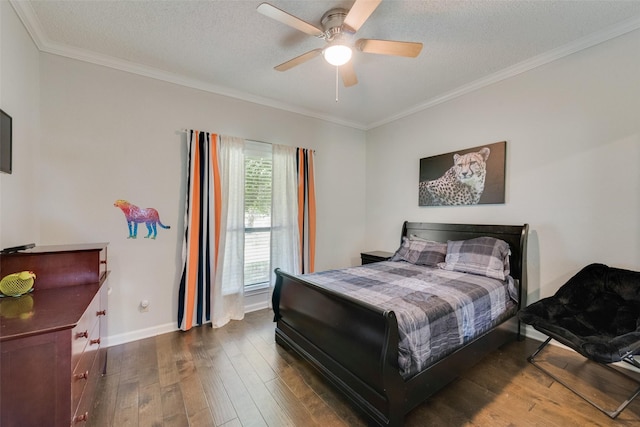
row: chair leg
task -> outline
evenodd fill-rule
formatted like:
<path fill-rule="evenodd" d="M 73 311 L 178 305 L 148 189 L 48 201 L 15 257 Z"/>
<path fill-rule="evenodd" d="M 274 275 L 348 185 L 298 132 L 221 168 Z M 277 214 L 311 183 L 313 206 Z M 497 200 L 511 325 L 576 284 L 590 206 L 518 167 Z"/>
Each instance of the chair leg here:
<path fill-rule="evenodd" d="M 626 377 L 638 385 L 638 387 L 630 397 L 626 399 L 614 410 L 608 410 L 599 405 L 588 397 L 575 389 L 558 377 L 538 364 L 535 358 L 550 342 L 553 339 L 550 337 L 537 348 L 532 355 L 527 358 L 528 361 L 543 372 L 568 389 L 613 419 L 617 417 L 640 393 L 640 382 L 634 378 L 614 369 L 607 365 L 593 361 L 592 362 L 609 369 L 622 376 Z M 630 359 L 634 361 L 624 360 L 627 362 L 637 367 L 637 363 L 634 359 Z"/>

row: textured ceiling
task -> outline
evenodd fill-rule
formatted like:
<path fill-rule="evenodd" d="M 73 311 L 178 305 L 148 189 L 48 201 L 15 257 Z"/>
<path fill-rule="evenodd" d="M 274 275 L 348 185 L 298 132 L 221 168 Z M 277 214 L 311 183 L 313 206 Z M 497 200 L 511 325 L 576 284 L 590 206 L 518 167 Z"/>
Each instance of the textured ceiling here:
<path fill-rule="evenodd" d="M 424 46 L 419 58 L 412 59 L 355 52 L 353 62 L 360 83 L 350 88 L 339 87 L 339 102 L 335 102 L 336 70 L 319 57 L 285 72 L 274 71 L 274 66 L 310 50 L 324 45 L 324 41 L 297 31 L 256 12 L 261 0 L 209 1 L 122 1 L 69 0 L 63 1 L 11 1 L 40 50 L 126 70 L 210 91 L 334 121 L 358 128 L 367 129 L 584 48 L 640 27 L 640 1 L 519 1 L 416 1 L 384 0 L 358 32 L 357 37 L 423 42 Z M 334 7 L 350 8 L 353 1 L 293 1 L 269 0 L 271 4 L 317 26 L 324 12 Z"/>

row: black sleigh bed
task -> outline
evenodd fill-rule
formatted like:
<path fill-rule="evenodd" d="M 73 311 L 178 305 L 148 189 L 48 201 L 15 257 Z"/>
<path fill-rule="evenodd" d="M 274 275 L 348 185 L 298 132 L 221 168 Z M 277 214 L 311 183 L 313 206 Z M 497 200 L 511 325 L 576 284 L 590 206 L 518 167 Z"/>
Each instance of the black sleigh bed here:
<path fill-rule="evenodd" d="M 528 225 L 486 225 L 419 223 L 404 222 L 402 236 L 439 242 L 460 241 L 482 237 L 492 237 L 508 243 L 510 252 L 509 259 L 510 275 L 517 290 L 517 300 L 509 313 L 498 319 L 499 323 L 438 360 L 433 361 L 425 368 L 408 376 L 401 373 L 399 362 L 399 349 L 400 335 L 396 313 L 392 310 L 384 309 L 312 282 L 307 275 L 293 276 L 276 268 L 277 278 L 272 300 L 276 324 L 275 337 L 277 343 L 293 350 L 309 362 L 331 383 L 347 397 L 368 419 L 370 424 L 384 426 L 403 426 L 405 415 L 487 354 L 520 336 L 520 326 L 516 312 L 526 305 L 527 286 L 526 273 L 526 256 Z"/>

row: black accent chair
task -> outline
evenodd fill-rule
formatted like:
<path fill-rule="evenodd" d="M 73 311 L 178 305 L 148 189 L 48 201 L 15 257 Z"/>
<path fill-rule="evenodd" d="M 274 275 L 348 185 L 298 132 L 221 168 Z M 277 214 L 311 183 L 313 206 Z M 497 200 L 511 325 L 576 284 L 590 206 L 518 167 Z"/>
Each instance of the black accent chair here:
<path fill-rule="evenodd" d="M 615 410 L 607 410 L 602 407 L 535 362 L 536 355 L 553 339 L 565 345 L 591 360 L 610 368 L 608 364 L 622 361 L 640 369 L 640 364 L 633 356 L 640 354 L 640 272 L 610 267 L 602 264 L 591 264 L 582 269 L 557 291 L 555 295 L 538 301 L 523 309 L 519 314 L 520 321 L 528 324 L 549 337 L 527 360 L 613 419 L 640 393 L 640 382 L 628 376 L 634 382 L 639 385 L 635 392 Z"/>

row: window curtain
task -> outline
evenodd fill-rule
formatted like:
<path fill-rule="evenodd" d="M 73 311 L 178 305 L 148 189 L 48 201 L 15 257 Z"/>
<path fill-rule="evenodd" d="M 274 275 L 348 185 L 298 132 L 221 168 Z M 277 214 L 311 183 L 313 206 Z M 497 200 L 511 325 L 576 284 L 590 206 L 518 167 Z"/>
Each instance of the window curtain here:
<path fill-rule="evenodd" d="M 187 134 L 188 150 L 187 183 L 185 209 L 185 235 L 183 245 L 183 268 L 179 290 L 178 325 L 180 329 L 187 330 L 196 325 L 200 325 L 210 321 L 213 327 L 220 327 L 232 320 L 241 320 L 244 316 L 243 286 L 244 230 L 244 140 L 191 130 Z"/>
<path fill-rule="evenodd" d="M 308 149 L 297 148 L 297 173 L 298 195 L 298 220 L 300 243 L 301 269 L 302 274 L 315 272 L 316 217 L 315 183 L 314 170 L 314 159 L 315 151 Z"/>
<path fill-rule="evenodd" d="M 314 154 L 313 150 L 277 145 L 273 145 L 272 201 L 271 270 L 278 268 L 294 274 L 309 273 L 314 271 L 315 251 L 315 209 Z M 275 285 L 275 275 L 271 276 L 271 287 Z"/>
<path fill-rule="evenodd" d="M 294 274 L 301 274 L 300 260 L 301 260 L 299 227 L 298 226 L 298 196 L 297 173 L 297 148 L 280 145 L 273 145 L 272 158 L 272 200 L 271 223 L 271 272 L 276 268 Z M 275 274 L 271 274 L 271 286 L 275 286 Z"/>

